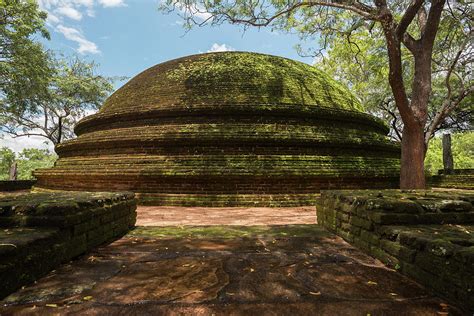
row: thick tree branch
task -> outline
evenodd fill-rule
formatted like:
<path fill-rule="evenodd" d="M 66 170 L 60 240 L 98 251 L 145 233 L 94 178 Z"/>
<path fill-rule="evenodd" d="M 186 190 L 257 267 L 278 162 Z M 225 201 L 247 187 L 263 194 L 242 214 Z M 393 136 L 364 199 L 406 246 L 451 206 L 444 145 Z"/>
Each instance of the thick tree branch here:
<path fill-rule="evenodd" d="M 432 1 L 428 16 L 426 23 L 426 26 L 421 38 L 422 45 L 422 49 L 425 50 L 429 49 L 429 53 L 431 53 L 434 41 L 437 33 L 442 11 L 446 0 L 435 0 Z"/>
<path fill-rule="evenodd" d="M 427 21 L 427 14 L 426 10 L 424 6 L 421 6 L 418 12 L 418 18 L 417 20 L 421 35 L 422 34 L 423 34 L 425 30 Z"/>
<path fill-rule="evenodd" d="M 413 126 L 416 122 L 414 118 L 414 114 L 410 106 L 410 105 L 403 80 L 403 74 L 401 48 L 401 42 L 396 34 L 396 27 L 391 13 L 388 8 L 385 0 L 375 0 L 375 4 L 379 10 L 379 15 L 381 18 L 381 24 L 386 40 L 387 49 L 389 60 L 389 81 L 395 101 L 403 122 L 405 126 Z"/>
<path fill-rule="evenodd" d="M 420 9 L 424 3 L 424 0 L 412 0 L 411 2 L 405 11 L 396 29 L 396 34 L 398 39 L 401 41 L 408 27 L 416 16 Z"/>
<path fill-rule="evenodd" d="M 407 31 L 406 33 L 404 33 L 402 40 L 403 40 L 403 44 L 409 49 L 412 54 L 415 54 L 419 47 L 419 42 L 414 39 Z"/>

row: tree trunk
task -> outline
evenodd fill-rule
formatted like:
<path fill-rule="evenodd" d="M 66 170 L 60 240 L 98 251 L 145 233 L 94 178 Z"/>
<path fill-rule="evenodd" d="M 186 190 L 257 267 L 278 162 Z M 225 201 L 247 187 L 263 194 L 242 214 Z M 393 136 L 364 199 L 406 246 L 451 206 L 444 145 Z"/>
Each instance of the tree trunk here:
<path fill-rule="evenodd" d="M 443 137 L 442 141 L 443 153 L 443 161 L 444 173 L 446 174 L 450 174 L 453 172 L 454 166 L 453 157 L 451 149 L 451 135 L 449 134 L 444 134 Z"/>
<path fill-rule="evenodd" d="M 9 180 L 17 180 L 17 162 L 13 162 L 10 167 L 9 174 Z"/>
<path fill-rule="evenodd" d="M 425 151 L 424 132 L 423 127 L 419 125 L 409 127 L 405 126 L 403 130 L 402 140 L 400 180 L 400 189 L 425 189 L 425 180 L 424 165 Z"/>

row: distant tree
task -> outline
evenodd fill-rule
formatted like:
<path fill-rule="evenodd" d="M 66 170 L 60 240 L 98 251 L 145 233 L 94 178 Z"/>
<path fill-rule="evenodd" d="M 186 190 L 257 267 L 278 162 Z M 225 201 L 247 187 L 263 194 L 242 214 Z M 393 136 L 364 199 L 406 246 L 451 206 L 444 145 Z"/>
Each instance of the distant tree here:
<path fill-rule="evenodd" d="M 370 30 L 376 26 L 379 31 L 371 35 L 381 40 L 384 44 L 389 67 L 387 78 L 393 98 L 403 123 L 400 187 L 409 189 L 425 187 L 424 160 L 428 143 L 434 131 L 461 102 L 474 91 L 473 81 L 461 86 L 459 90 L 453 88 L 452 82 L 457 80 L 453 69 L 459 64 L 469 65 L 473 58 L 471 38 L 473 31 L 473 8 L 468 2 L 452 0 L 409 0 L 389 1 L 385 0 L 363 1 L 342 0 L 312 1 L 292 0 L 286 1 L 276 0 L 249 1 L 245 0 L 167 0 L 159 7 L 165 11 L 177 10 L 184 18 L 186 27 L 207 24 L 218 25 L 226 22 L 248 26 L 263 27 L 268 26 L 287 31 L 296 31 L 304 38 L 319 38 L 323 46 L 339 36 L 349 38 L 354 31 L 363 28 Z M 429 122 L 428 109 L 433 80 L 432 65 L 438 61 L 433 57 L 433 52 L 440 44 L 454 47 L 443 61 L 442 72 L 448 87 L 448 92 L 434 117 Z M 439 27 L 444 24 L 452 25 L 446 28 L 446 37 L 437 38 Z M 407 71 L 413 74 L 409 82 L 405 80 Z M 404 63 L 406 57 L 414 61 L 408 65 Z M 457 37 L 449 36 L 451 29 Z"/>
<path fill-rule="evenodd" d="M 454 169 L 474 169 L 474 132 L 464 132 L 462 133 L 458 133 L 452 134 L 452 149 L 454 161 Z M 426 156 L 425 167 L 428 174 L 437 174 L 438 170 L 443 169 L 442 136 L 438 136 L 433 139 Z"/>
<path fill-rule="evenodd" d="M 37 169 L 44 168 L 48 168 L 53 166 L 57 158 L 55 154 L 46 149 L 27 148 L 20 152 L 17 159 L 18 167 L 18 179 L 34 179 L 32 172 Z"/>
<path fill-rule="evenodd" d="M 6 147 L 2 147 L 1 149 L 0 147 L 0 180 L 8 180 L 9 178 L 10 169 L 15 160 L 15 154 L 10 148 Z"/>
<path fill-rule="evenodd" d="M 0 107 L 7 103 L 24 107 L 35 106 L 35 103 L 21 102 L 17 101 L 26 99 L 31 100 L 37 96 L 45 93 L 46 89 L 46 81 L 52 71 L 49 64 L 49 56 L 40 43 L 36 41 L 36 36 L 38 36 L 49 39 L 49 34 L 45 26 L 46 13 L 39 10 L 38 5 L 35 0 L 2 0 L 0 3 Z M 34 110 L 34 108 L 29 108 L 29 110 Z"/>
<path fill-rule="evenodd" d="M 0 180 L 8 180 L 9 178 L 10 167 L 16 162 L 18 174 L 17 179 L 21 180 L 34 179 L 32 173 L 35 169 L 52 167 L 57 158 L 55 154 L 46 149 L 27 148 L 22 150 L 19 154 L 15 154 L 10 148 L 4 147 L 0 149 Z"/>
<path fill-rule="evenodd" d="M 73 128 L 77 121 L 83 117 L 90 111 L 98 110 L 105 99 L 113 89 L 113 79 L 96 74 L 96 65 L 92 62 L 86 62 L 76 57 L 70 60 L 50 58 L 51 67 L 54 71 L 47 79 L 47 89 L 45 93 L 32 99 L 21 98 L 13 102 L 4 104 L 0 111 L 0 118 L 3 122 L 2 132 L 14 137 L 29 136 L 39 136 L 48 139 L 55 145 L 73 136 Z M 24 102 L 32 106 L 22 106 Z"/>

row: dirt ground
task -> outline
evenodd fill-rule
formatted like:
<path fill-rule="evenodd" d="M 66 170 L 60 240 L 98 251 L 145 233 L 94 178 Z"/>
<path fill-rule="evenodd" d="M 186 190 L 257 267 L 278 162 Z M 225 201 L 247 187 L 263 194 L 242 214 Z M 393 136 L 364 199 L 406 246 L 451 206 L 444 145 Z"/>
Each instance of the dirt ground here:
<path fill-rule="evenodd" d="M 460 311 L 421 286 L 363 253 L 316 224 L 315 209 L 310 207 L 294 208 L 198 208 L 167 207 L 139 207 L 138 227 L 122 238 L 63 265 L 43 278 L 9 296 L 1 302 L 0 315 L 244 315 L 449 315 L 462 315 Z"/>
<path fill-rule="evenodd" d="M 269 207 L 184 207 L 160 206 L 139 206 L 137 210 L 137 226 L 149 226 L 216 225 L 241 225 L 245 226 L 252 225 L 279 225 L 302 224 L 317 224 L 316 211 L 315 206 L 301 207 L 273 208 Z"/>

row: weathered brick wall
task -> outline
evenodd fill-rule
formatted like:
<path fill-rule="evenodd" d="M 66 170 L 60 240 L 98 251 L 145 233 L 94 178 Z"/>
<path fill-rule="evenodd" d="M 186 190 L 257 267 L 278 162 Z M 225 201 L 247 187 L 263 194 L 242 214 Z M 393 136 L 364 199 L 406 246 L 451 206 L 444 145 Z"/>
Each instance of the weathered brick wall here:
<path fill-rule="evenodd" d="M 444 192 L 423 190 L 417 191 L 383 190 L 378 191 L 323 191 L 317 202 L 318 222 L 331 231 L 335 232 L 349 242 L 385 263 L 465 307 L 469 311 L 474 312 L 474 192 L 470 191 Z"/>
<path fill-rule="evenodd" d="M 5 181 L 0 181 L 0 192 L 3 191 L 9 191 L 26 190 L 31 188 L 36 182 L 36 180 L 3 180 Z"/>
<path fill-rule="evenodd" d="M 321 189 L 336 188 L 392 188 L 398 185 L 400 152 L 399 145 L 387 139 L 388 127 L 381 120 L 362 112 L 362 107 L 346 89 L 320 71 L 308 65 L 278 57 L 247 53 L 223 53 L 190 56 L 161 64 L 144 71 L 113 94 L 105 103 L 100 112 L 82 120 L 75 128 L 78 137 L 55 147 L 59 157 L 54 168 L 36 171 L 39 188 L 82 190 L 130 190 L 146 198 L 147 203 L 163 204 L 200 205 L 236 205 L 278 205 L 278 201 L 286 202 L 285 195 L 299 195 L 298 201 L 302 206 L 314 203 L 310 196 Z"/>
<path fill-rule="evenodd" d="M 61 193 L 32 193 L 0 196 L 0 298 L 47 273 L 61 263 L 65 262 L 83 253 L 92 248 L 121 236 L 134 226 L 136 219 L 136 202 L 132 193 L 98 193 L 76 192 L 63 192 Z"/>
<path fill-rule="evenodd" d="M 433 176 L 429 179 L 428 183 L 431 187 L 446 188 L 469 189 L 474 189 L 474 169 L 458 169 L 453 171 L 451 174 L 444 174 L 443 170 L 440 170 L 438 175 Z"/>

